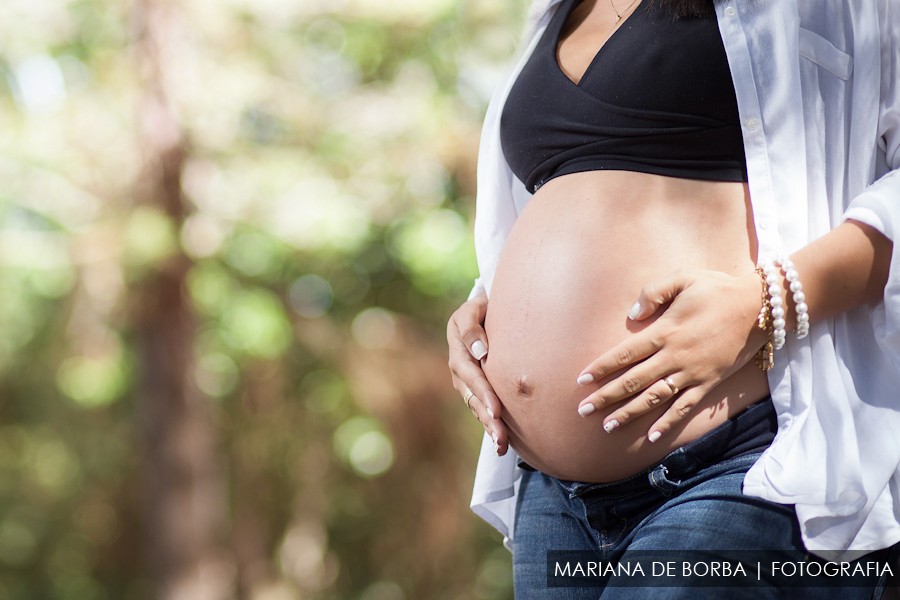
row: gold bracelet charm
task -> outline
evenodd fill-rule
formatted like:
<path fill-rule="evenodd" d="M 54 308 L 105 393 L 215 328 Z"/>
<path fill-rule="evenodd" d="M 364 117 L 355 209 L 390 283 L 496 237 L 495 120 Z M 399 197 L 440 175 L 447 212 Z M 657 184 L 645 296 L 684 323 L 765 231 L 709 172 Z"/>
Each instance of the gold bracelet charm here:
<path fill-rule="evenodd" d="M 772 317 L 771 313 L 772 309 L 765 270 L 759 266 L 755 270 L 760 277 L 762 286 L 761 301 L 761 307 L 757 319 L 757 328 L 765 332 L 769 338 L 763 346 L 759 349 L 755 355 L 755 363 L 758 368 L 765 372 L 774 367 L 774 345 L 772 339 L 773 332 Z"/>

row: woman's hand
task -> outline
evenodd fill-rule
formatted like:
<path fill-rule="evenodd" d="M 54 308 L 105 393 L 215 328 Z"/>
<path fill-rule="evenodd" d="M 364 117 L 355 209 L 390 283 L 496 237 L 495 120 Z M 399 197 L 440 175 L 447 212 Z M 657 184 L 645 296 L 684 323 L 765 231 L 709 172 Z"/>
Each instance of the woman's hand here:
<path fill-rule="evenodd" d="M 762 282 L 757 272 L 736 276 L 709 270 L 685 270 L 665 277 L 644 288 L 628 316 L 635 321 L 646 319 L 668 304 L 657 320 L 602 355 L 584 369 L 577 381 L 582 385 L 610 378 L 579 405 L 579 414 L 587 416 L 602 408 L 628 400 L 604 419 L 604 430 L 610 432 L 665 402 L 675 399 L 669 408 L 648 431 L 648 441 L 655 442 L 691 411 L 694 406 L 717 385 L 749 361 L 767 340 L 767 334 L 755 326 L 762 303 Z"/>
<path fill-rule="evenodd" d="M 462 304 L 451 316 L 448 323 L 447 334 L 449 350 L 449 367 L 451 372 L 453 385 L 463 398 L 469 408 L 482 423 L 487 433 L 493 438 L 496 453 L 502 457 L 508 450 L 508 433 L 501 417 L 502 405 L 493 390 L 482 369 L 480 361 L 488 352 L 486 332 L 483 327 L 488 301 L 485 295 L 481 295 Z"/>

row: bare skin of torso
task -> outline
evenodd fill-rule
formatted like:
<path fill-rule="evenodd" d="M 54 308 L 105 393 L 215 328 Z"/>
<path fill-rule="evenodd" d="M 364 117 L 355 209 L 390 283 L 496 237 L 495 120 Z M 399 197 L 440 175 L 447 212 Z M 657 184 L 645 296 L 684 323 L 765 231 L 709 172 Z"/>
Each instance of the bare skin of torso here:
<path fill-rule="evenodd" d="M 579 402 L 604 382 L 580 387 L 575 381 L 582 369 L 602 353 L 653 321 L 632 322 L 626 316 L 645 283 L 684 267 L 714 270 L 737 276 L 753 271 L 758 251 L 747 184 L 683 179 L 625 171 L 593 171 L 562 176 L 549 181 L 531 198 L 508 239 L 492 284 L 485 326 L 490 349 L 482 368 L 504 406 L 503 419 L 510 430 L 510 444 L 528 464 L 556 478 L 592 482 L 606 482 L 628 477 L 654 464 L 674 449 L 692 441 L 769 394 L 766 375 L 751 362 L 738 370 L 705 397 L 683 422 L 654 444 L 647 440 L 648 427 L 668 408 L 665 404 L 608 435 L 602 428 L 603 419 L 616 405 L 583 419 L 577 412 Z M 610 32 L 610 6 L 587 0 L 574 9 L 558 50 L 559 67 L 575 82 L 585 70 Z"/>

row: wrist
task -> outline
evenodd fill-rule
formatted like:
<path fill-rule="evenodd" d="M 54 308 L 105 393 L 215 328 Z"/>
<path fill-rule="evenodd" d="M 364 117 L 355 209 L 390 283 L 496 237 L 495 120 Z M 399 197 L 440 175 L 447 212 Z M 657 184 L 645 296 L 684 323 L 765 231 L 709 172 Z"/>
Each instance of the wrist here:
<path fill-rule="evenodd" d="M 751 323 L 751 332 L 748 339 L 754 343 L 758 342 L 757 346 L 762 344 L 768 340 L 769 336 L 768 330 L 760 325 L 760 318 L 764 309 L 768 310 L 768 301 L 767 288 L 760 276 L 760 271 L 758 267 L 754 272 L 741 276 L 742 297 L 747 300 L 749 323 Z"/>
<path fill-rule="evenodd" d="M 770 357 L 769 364 L 771 369 L 771 350 L 781 350 L 786 341 L 788 322 L 788 307 L 785 302 L 783 290 L 783 278 L 777 261 L 768 260 L 761 262 L 757 269 L 762 281 L 764 299 L 759 318 L 759 327 L 766 330 L 769 335 L 769 341 L 771 345 L 769 349 Z"/>
<path fill-rule="evenodd" d="M 804 289 L 798 272 L 791 258 L 779 258 L 774 260 L 760 261 L 756 271 L 763 283 L 763 296 L 758 325 L 759 329 L 766 329 L 775 350 L 779 350 L 784 344 L 789 333 L 800 340 L 809 334 L 809 313 Z"/>

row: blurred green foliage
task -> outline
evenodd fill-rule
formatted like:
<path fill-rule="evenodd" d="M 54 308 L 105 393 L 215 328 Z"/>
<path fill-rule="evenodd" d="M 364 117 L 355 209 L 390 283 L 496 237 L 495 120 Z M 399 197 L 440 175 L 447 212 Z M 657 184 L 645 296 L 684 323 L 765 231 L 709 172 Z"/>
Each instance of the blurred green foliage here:
<path fill-rule="evenodd" d="M 147 537 L 139 432 L 143 416 L 134 399 L 142 357 L 135 349 L 135 321 L 146 286 L 174 255 L 191 261 L 185 292 L 198 321 L 190 339 L 194 382 L 209 406 L 227 509 L 215 574 L 237 599 L 510 599 L 510 560 L 495 534 L 466 510 L 480 432 L 448 383 L 444 337 L 446 319 L 467 293 L 476 271 L 471 238 L 477 132 L 488 94 L 516 43 L 524 2 L 464 0 L 301 0 L 189 0 L 163 3 L 174 16 L 160 53 L 173 109 L 185 137 L 185 169 L 180 182 L 190 209 L 183 222 L 136 200 L 141 174 L 152 168 L 138 132 L 155 121 L 141 101 L 145 79 L 135 55 L 137 5 L 106 0 L 5 0 L 0 32 L 0 598 L 119 599 L 152 596 L 143 548 Z"/>

